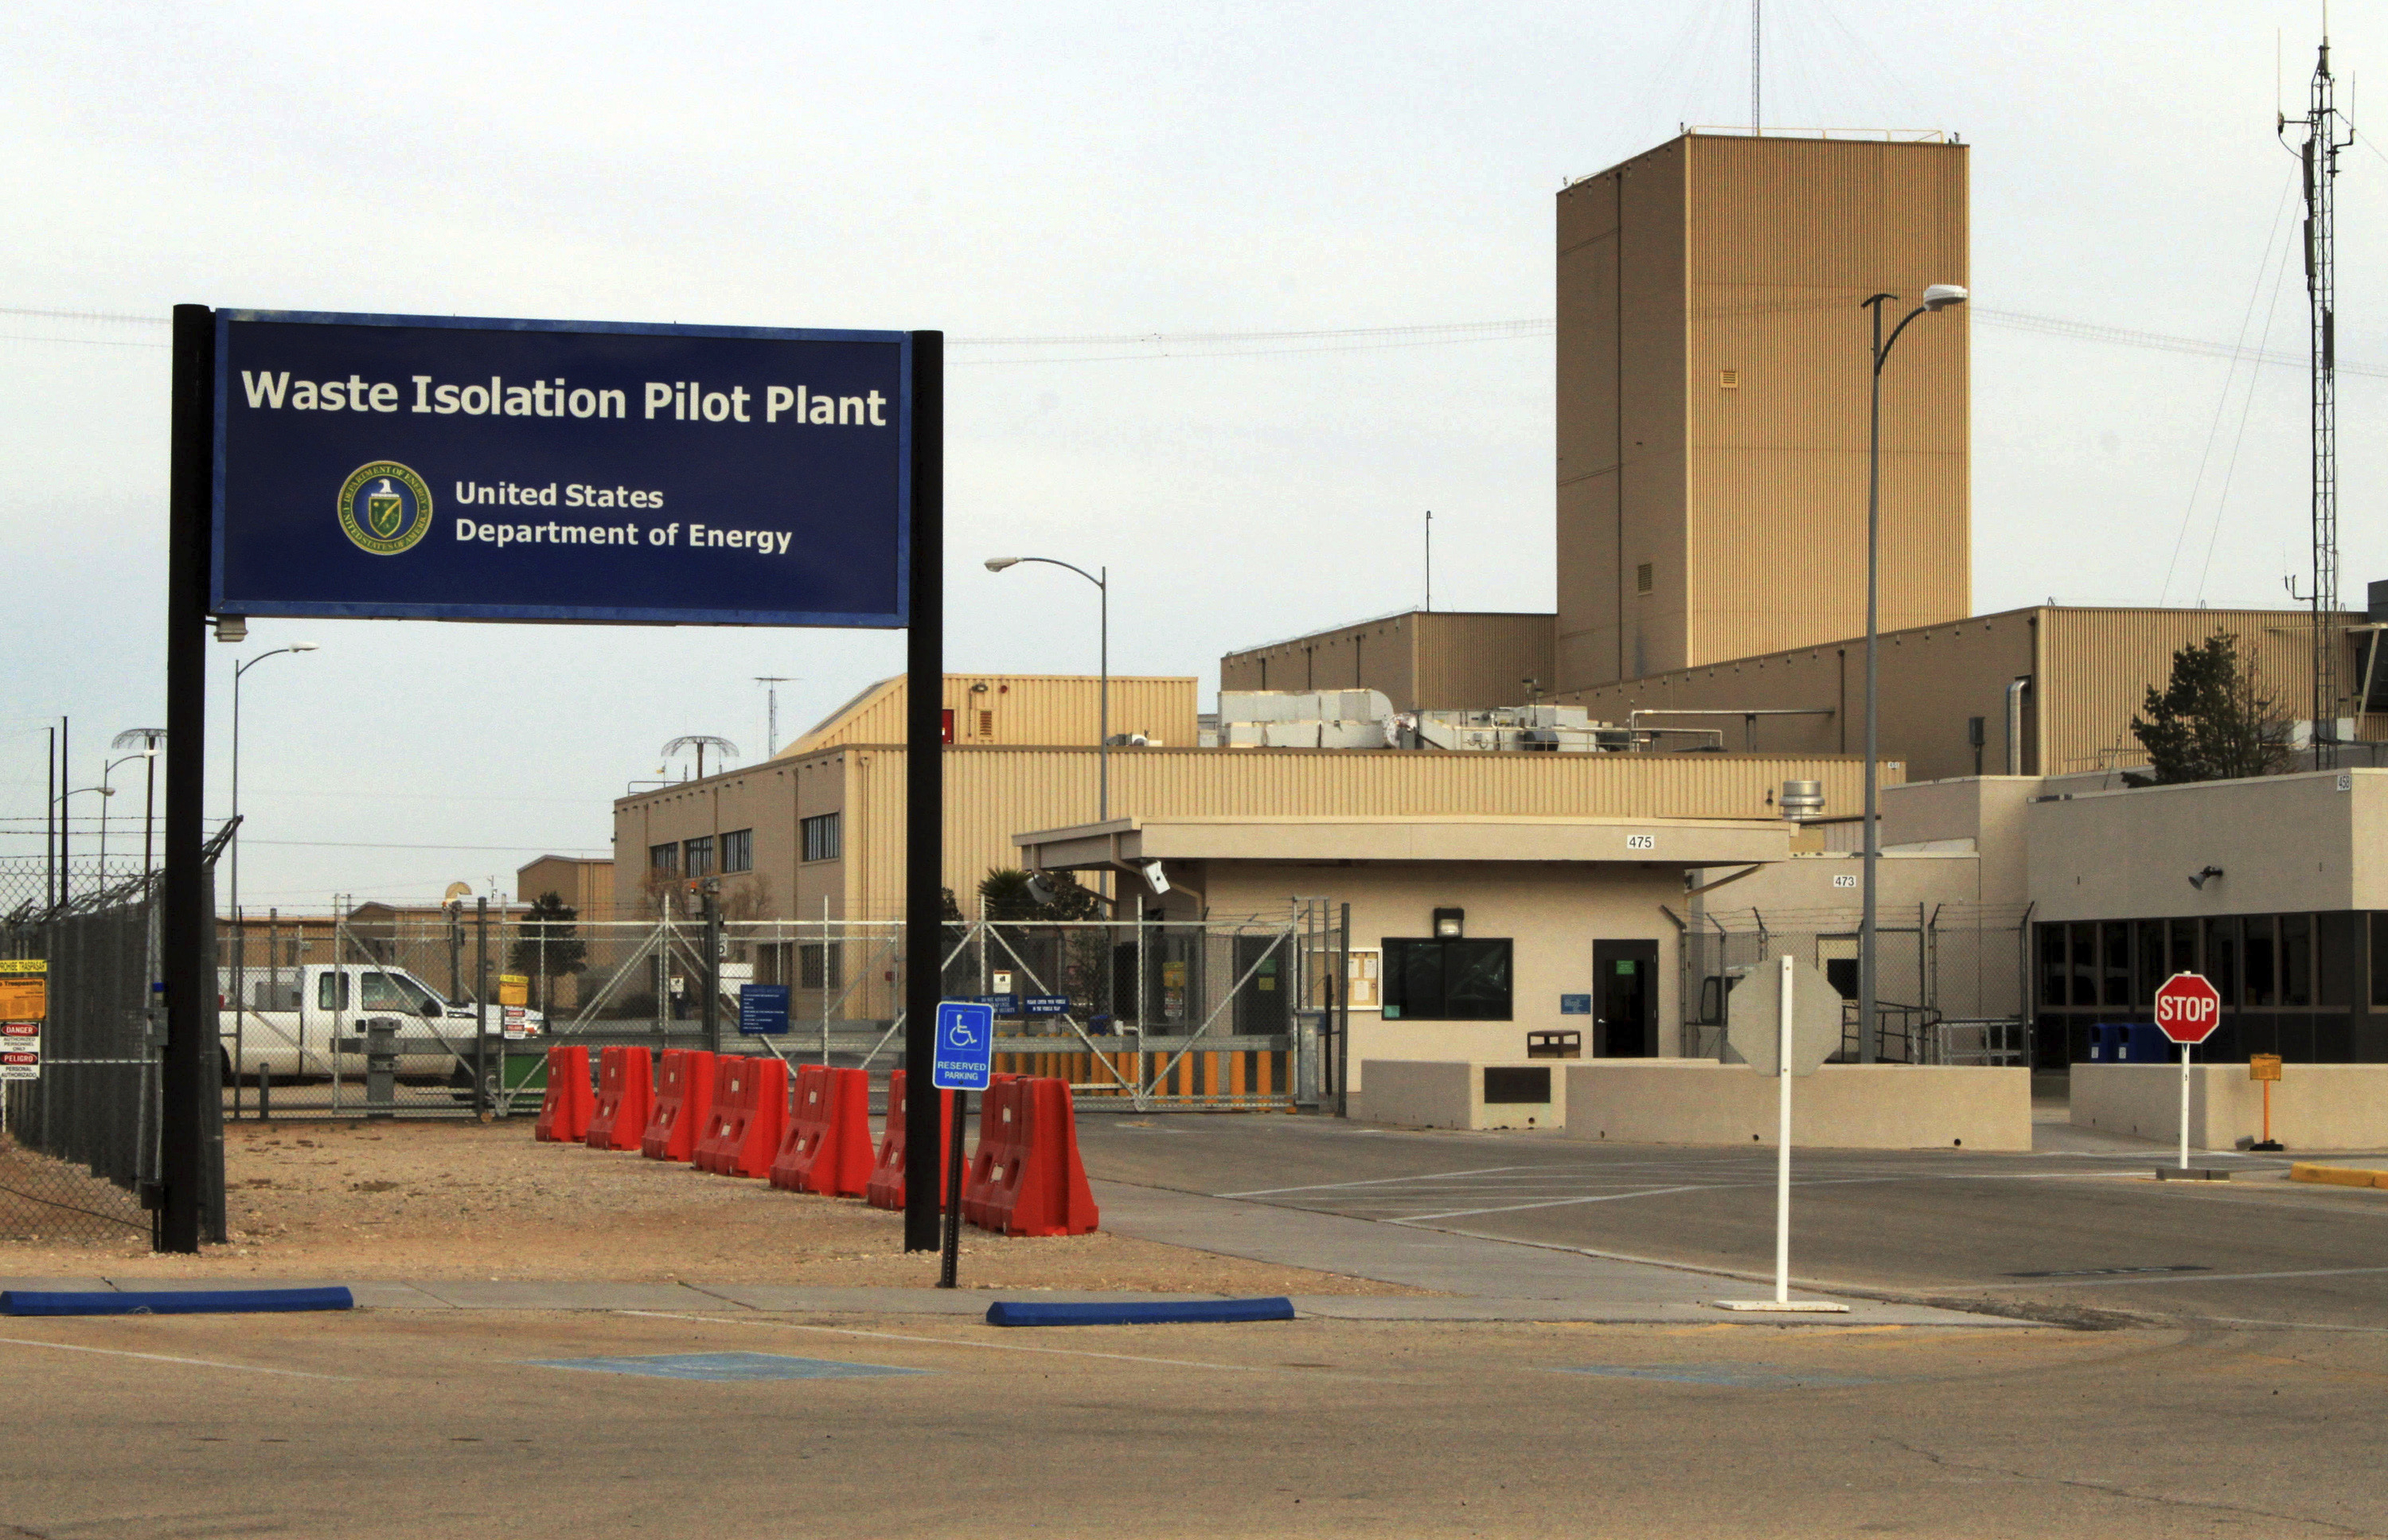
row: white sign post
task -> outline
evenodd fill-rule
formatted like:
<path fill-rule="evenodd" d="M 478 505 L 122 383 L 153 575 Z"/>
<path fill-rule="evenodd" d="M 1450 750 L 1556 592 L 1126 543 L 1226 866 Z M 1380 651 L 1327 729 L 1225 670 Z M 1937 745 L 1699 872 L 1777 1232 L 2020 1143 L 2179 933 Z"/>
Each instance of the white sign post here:
<path fill-rule="evenodd" d="M 1805 991 L 1795 986 L 1799 967 L 1787 954 L 1777 961 L 1772 1043 L 1765 1043 L 1762 1026 L 1734 1042 L 1734 1016 L 1728 1000 L 1728 1041 L 1755 1070 L 1774 1075 L 1778 1081 L 1778 1143 L 1776 1182 L 1775 1290 L 1772 1300 L 1722 1300 L 1716 1302 L 1722 1308 L 1740 1311 L 1810 1313 L 1847 1313 L 1850 1306 L 1834 1302 L 1789 1298 L 1790 1201 L 1794 1076 L 1812 1073 L 1840 1042 L 1841 1016 L 1839 995 L 1810 967 Z M 1763 991 L 1763 975 L 1751 977 L 1741 989 L 1755 993 Z M 1767 1013 L 1753 998 L 1750 1017 L 1762 1024 Z"/>

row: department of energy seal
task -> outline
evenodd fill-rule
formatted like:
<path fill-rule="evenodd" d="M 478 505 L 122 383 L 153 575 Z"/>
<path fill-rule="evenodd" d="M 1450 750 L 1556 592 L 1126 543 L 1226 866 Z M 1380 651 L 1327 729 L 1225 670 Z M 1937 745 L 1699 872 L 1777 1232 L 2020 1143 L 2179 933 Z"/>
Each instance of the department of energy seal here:
<path fill-rule="evenodd" d="M 338 518 L 344 533 L 359 548 L 374 555 L 395 555 L 412 549 L 428 534 L 433 519 L 433 501 L 426 482 L 410 468 L 393 461 L 375 461 L 359 468 L 347 480 L 338 497 Z"/>

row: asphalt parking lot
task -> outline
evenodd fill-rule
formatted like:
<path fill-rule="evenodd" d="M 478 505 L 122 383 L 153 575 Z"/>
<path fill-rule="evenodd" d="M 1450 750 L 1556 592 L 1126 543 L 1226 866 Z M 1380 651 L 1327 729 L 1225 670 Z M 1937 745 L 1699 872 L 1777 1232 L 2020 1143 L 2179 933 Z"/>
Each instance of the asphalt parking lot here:
<path fill-rule="evenodd" d="M 2388 1338 L 2360 1333 L 2272 1331 L 1564 1326 L 1306 1320 L 1250 1326 L 1005 1332 L 965 1321 L 895 1318 L 375 1311 L 346 1316 L 0 1320 L 0 1378 L 9 1386 L 9 1437 L 0 1465 L 0 1534 L 56 1540 L 139 1540 L 233 1534 L 382 1537 L 1102 1534 L 1125 1536 L 1339 1534 L 1721 1537 L 1853 1534 L 2155 1537 L 2217 1530 L 2282 1537 L 2388 1532 L 2388 1491 L 2377 1479 L 2376 1409 L 2388 1380 Z"/>
<path fill-rule="evenodd" d="M 1795 1152 L 1793 1274 L 1814 1287 L 2025 1309 L 2043 1319 L 2096 1321 L 2105 1316 L 2194 1324 L 2276 1323 L 2388 1330 L 2388 1193 L 2289 1183 L 2286 1158 L 2202 1155 L 2199 1164 L 2232 1167 L 2229 1182 L 2155 1181 L 2152 1170 L 2171 1156 L 2153 1145 L 2087 1153 L 1999 1155 L 1949 1151 Z M 1774 1204 L 1773 1151 L 1605 1145 L 1547 1134 L 1401 1131 L 1311 1118 L 1158 1117 L 1082 1118 L 1081 1141 L 1090 1170 L 1103 1178 L 1415 1227 L 1757 1276 L 1772 1276 Z"/>

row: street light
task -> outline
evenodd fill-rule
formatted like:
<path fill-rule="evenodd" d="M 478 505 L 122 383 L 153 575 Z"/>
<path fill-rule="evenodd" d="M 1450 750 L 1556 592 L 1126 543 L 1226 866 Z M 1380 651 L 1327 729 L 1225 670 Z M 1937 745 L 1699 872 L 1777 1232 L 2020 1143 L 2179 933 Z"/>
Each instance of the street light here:
<path fill-rule="evenodd" d="M 239 836 L 240 691 L 242 675 L 249 669 L 275 655 L 317 650 L 317 643 L 298 642 L 264 652 L 236 664 L 234 677 L 232 721 L 231 799 L 233 821 L 230 848 L 230 905 L 235 928 L 235 990 L 244 987 L 245 929 L 241 923 L 238 890 L 240 839 Z"/>
<path fill-rule="evenodd" d="M 1872 312 L 1872 399 L 1869 461 L 1870 470 L 1867 546 L 1867 614 L 1864 696 L 1864 833 L 1860 972 L 1860 1062 L 1872 1065 L 1879 1058 L 1876 938 L 1877 877 L 1880 851 L 1878 811 L 1879 497 L 1882 373 L 1890 350 L 1910 323 L 1922 315 L 1963 304 L 1969 297 L 1966 287 L 1937 283 L 1924 288 L 1922 303 L 1900 320 L 1886 340 L 1883 331 L 1883 304 L 1899 297 L 1878 292 L 1860 303 Z"/>
<path fill-rule="evenodd" d="M 1099 657 L 1100 679 L 1099 703 L 1099 822 L 1109 822 L 1109 784 L 1108 763 L 1111 734 L 1108 726 L 1108 567 L 1099 569 L 1100 576 L 1062 560 L 1033 557 L 992 557 L 984 562 L 988 572 L 998 573 L 1023 562 L 1057 565 L 1076 574 L 1097 587 L 1099 592 Z"/>
<path fill-rule="evenodd" d="M 94 791 L 106 799 L 113 795 L 112 789 L 103 785 L 67 790 L 57 798 L 58 817 L 62 848 L 70 811 L 70 798 L 74 795 Z M 60 861 L 58 898 L 61 906 L 70 900 L 70 869 L 63 856 Z M 105 891 L 106 878 L 104 864 L 105 799 L 102 814 L 102 861 L 99 878 L 101 890 Z"/>
<path fill-rule="evenodd" d="M 110 744 L 111 749 L 131 749 L 138 746 L 147 763 L 145 782 L 144 872 L 146 878 L 152 870 L 152 847 L 154 826 L 154 793 L 157 751 L 166 738 L 165 728 L 129 729 L 115 736 Z"/>
<path fill-rule="evenodd" d="M 146 760 L 151 758 L 155 751 L 153 748 L 104 763 L 101 788 L 103 798 L 98 850 L 100 879 L 104 887 L 108 880 L 106 866 L 106 844 L 108 801 L 115 793 L 108 779 L 115 767 L 135 760 Z"/>

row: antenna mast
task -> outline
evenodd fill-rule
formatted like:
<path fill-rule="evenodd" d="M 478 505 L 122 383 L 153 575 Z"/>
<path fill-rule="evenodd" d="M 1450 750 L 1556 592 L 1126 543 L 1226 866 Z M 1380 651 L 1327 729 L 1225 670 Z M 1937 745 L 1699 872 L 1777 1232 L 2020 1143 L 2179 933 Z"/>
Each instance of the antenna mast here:
<path fill-rule="evenodd" d="M 1424 528 L 1425 610 L 1430 612 L 1432 608 L 1431 588 L 1431 532 L 1432 514 L 1430 510 L 1425 512 Z"/>
<path fill-rule="evenodd" d="M 2341 635 L 2339 605 L 2336 419 L 2334 349 L 2334 187 L 2340 150 L 2353 144 L 2353 125 L 2336 111 L 2326 28 L 2309 88 L 2308 111 L 2301 120 L 2305 133 L 2299 148 L 2305 210 L 2305 251 L 2309 306 L 2311 382 L 2312 738 L 2316 768 L 2333 767 L 2341 696 L 2339 684 Z M 2284 143 L 2287 120 L 2281 113 L 2278 127 Z"/>
<path fill-rule="evenodd" d="M 1750 14 L 1750 118 L 1754 138 L 1762 135 L 1760 53 L 1761 47 L 1761 32 L 1760 26 L 1762 0 L 1751 0 Z"/>

